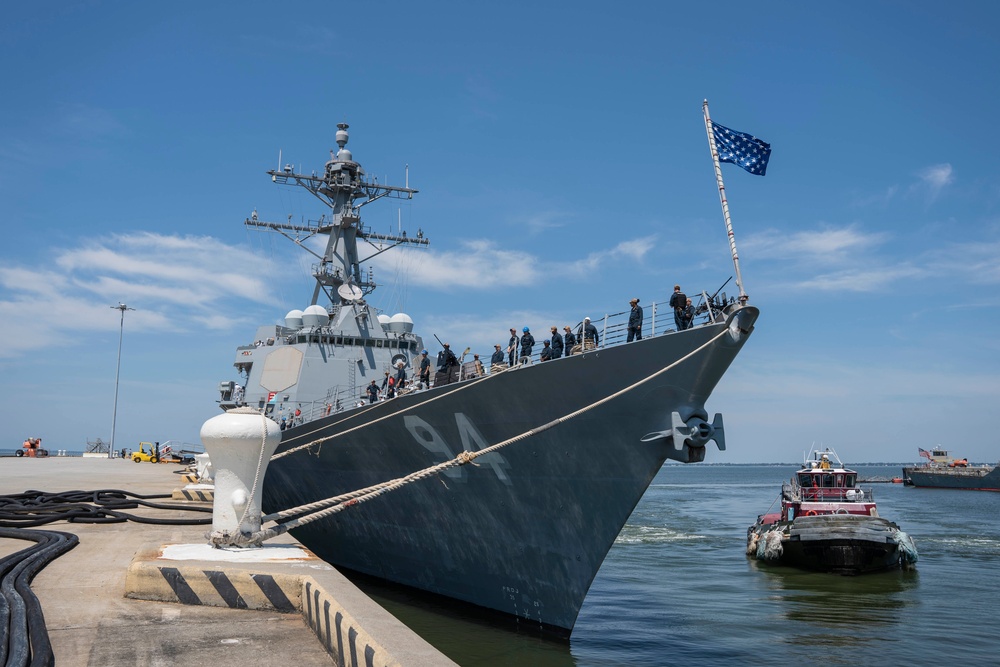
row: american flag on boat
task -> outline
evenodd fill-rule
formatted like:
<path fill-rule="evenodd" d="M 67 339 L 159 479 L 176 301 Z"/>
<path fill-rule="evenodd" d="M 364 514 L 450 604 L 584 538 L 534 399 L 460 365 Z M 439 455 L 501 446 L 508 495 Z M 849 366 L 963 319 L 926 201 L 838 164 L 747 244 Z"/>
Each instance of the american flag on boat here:
<path fill-rule="evenodd" d="M 932 459 L 931 453 L 928 451 L 918 447 L 918 451 L 920 456 L 926 458 L 930 460 Z"/>

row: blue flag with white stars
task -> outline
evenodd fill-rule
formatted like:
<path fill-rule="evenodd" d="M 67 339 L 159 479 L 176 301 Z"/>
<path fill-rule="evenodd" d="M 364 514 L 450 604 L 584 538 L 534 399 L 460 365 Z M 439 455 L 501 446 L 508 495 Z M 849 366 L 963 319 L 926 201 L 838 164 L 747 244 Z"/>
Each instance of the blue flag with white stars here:
<path fill-rule="evenodd" d="M 711 120 L 714 138 L 720 162 L 726 162 L 736 164 L 751 174 L 764 176 L 771 151 L 770 145 L 750 134 L 729 129 Z"/>

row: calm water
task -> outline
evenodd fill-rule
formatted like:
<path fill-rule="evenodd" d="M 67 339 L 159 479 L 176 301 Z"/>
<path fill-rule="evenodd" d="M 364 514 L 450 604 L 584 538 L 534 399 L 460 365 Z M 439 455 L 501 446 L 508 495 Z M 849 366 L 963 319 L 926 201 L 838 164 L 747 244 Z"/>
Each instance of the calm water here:
<path fill-rule="evenodd" d="M 758 564 L 744 557 L 746 527 L 776 499 L 782 482 L 790 477 L 796 466 L 693 466 L 669 466 L 660 471 L 610 552 L 589 593 L 568 644 L 531 637 L 479 623 L 465 622 L 433 612 L 425 601 L 417 604 L 376 595 L 380 602 L 464 667 L 495 665 L 585 666 L 628 665 L 812 664 L 822 649 L 822 663 L 851 665 L 948 663 L 958 665 L 999 664 L 1000 648 L 1000 493 L 920 489 L 894 484 L 873 484 L 880 515 L 894 521 L 913 537 L 921 557 L 916 571 L 849 577 L 816 574 Z M 899 467 L 854 466 L 864 479 L 900 475 Z"/>

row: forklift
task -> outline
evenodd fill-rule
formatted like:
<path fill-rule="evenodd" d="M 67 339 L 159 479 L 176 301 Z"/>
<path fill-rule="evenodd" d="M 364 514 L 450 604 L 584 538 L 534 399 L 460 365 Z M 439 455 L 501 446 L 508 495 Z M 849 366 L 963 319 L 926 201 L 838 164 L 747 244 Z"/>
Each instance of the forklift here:
<path fill-rule="evenodd" d="M 138 450 L 132 453 L 131 457 L 134 462 L 139 463 L 145 461 L 155 463 L 160 463 L 160 458 L 159 443 L 140 442 Z"/>

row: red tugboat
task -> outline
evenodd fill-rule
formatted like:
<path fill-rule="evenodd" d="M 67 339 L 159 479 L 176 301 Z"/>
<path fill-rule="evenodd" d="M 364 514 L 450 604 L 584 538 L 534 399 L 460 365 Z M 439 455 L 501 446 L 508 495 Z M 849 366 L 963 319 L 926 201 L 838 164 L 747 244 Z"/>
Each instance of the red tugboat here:
<path fill-rule="evenodd" d="M 879 517 L 872 490 L 858 487 L 858 472 L 845 468 L 832 448 L 821 451 L 812 449 L 803 467 L 782 487 L 780 512 L 763 514 L 748 530 L 747 555 L 758 560 L 820 571 L 844 574 L 857 574 L 901 567 L 908 569 L 916 563 L 918 554 L 911 538 L 894 523 Z"/>

